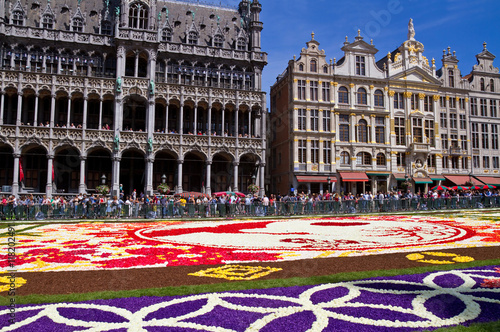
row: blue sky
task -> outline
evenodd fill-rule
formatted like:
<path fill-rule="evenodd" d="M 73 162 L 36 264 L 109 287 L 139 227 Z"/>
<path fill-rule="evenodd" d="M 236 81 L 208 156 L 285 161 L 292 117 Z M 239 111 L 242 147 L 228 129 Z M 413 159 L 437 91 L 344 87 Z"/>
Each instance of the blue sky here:
<path fill-rule="evenodd" d="M 398 47 L 407 39 L 407 28 L 409 19 L 413 18 L 416 33 L 415 39 L 423 43 L 425 48 L 424 55 L 429 59 L 435 58 L 437 68 L 441 67 L 442 50 L 450 46 L 460 61 L 458 65 L 463 76 L 469 73 L 476 62 L 475 55 L 482 51 L 482 44 L 486 40 L 488 50 L 498 57 L 495 62 L 496 67 L 500 67 L 500 1 L 494 0 L 354 0 L 347 1 L 329 0 L 260 0 L 262 5 L 261 20 L 264 24 L 262 35 L 262 50 L 268 53 L 268 65 L 264 68 L 263 81 L 263 90 L 268 93 L 277 76 L 285 69 L 289 60 L 295 55 L 299 56 L 301 50 L 311 38 L 311 32 L 314 31 L 316 40 L 321 43 L 320 48 L 325 50 L 327 59 L 334 58 L 340 59 L 343 55 L 341 48 L 346 36 L 353 42 L 359 28 L 367 43 L 372 39 L 379 52 L 375 55 L 377 60 Z M 237 6 L 239 0 L 224 0 L 223 3 Z"/>

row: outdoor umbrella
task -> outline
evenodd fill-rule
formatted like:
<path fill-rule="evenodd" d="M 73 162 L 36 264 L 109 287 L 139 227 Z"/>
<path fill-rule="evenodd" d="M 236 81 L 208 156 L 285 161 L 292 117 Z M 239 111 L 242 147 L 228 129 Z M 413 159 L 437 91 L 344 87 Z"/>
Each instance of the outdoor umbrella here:
<path fill-rule="evenodd" d="M 204 193 L 198 192 L 184 192 L 182 193 L 173 195 L 175 196 L 179 196 L 185 198 L 194 197 L 195 199 L 197 198 L 201 198 L 205 197 L 209 198 L 209 195 Z"/>
<path fill-rule="evenodd" d="M 480 186 L 482 185 L 477 185 L 472 188 L 474 189 L 496 189 L 496 186 L 492 185 L 488 185 Z"/>
<path fill-rule="evenodd" d="M 222 192 L 217 192 L 213 194 L 217 197 L 229 195 L 230 196 L 234 195 L 233 194 L 239 197 L 245 197 L 245 194 L 241 193 L 242 192 L 225 191 L 220 191 Z"/>
<path fill-rule="evenodd" d="M 467 190 L 470 188 L 466 186 L 454 186 L 452 187 L 451 188 L 451 189 L 456 190 Z"/>
<path fill-rule="evenodd" d="M 433 187 L 432 186 L 431 190 L 436 190 L 441 191 L 448 190 L 451 188 L 444 186 L 441 185 Z"/>

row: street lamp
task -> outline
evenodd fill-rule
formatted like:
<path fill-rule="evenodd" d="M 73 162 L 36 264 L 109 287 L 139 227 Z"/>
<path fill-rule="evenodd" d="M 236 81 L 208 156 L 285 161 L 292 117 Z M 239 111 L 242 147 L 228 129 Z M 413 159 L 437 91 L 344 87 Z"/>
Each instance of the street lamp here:
<path fill-rule="evenodd" d="M 106 183 L 106 177 L 104 173 L 101 178 L 102 185 L 105 185 Z"/>
<path fill-rule="evenodd" d="M 252 180 L 252 184 L 255 184 L 256 177 L 254 173 L 251 177 Z"/>
<path fill-rule="evenodd" d="M 166 181 L 166 176 L 164 173 L 161 177 L 162 184 L 163 183 L 167 182 Z"/>

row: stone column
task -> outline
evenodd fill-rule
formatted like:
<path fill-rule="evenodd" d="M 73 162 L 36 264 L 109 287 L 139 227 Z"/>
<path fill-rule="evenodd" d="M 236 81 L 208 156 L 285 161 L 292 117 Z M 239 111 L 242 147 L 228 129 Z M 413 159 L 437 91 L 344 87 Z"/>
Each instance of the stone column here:
<path fill-rule="evenodd" d="M 40 97 L 38 93 L 36 93 L 35 98 L 34 115 L 33 124 L 34 126 L 38 126 L 38 113 L 39 101 Z"/>
<path fill-rule="evenodd" d="M 211 132 L 212 130 L 212 108 L 211 104 L 209 104 L 208 109 L 208 128 L 207 133 L 209 136 L 213 133 Z"/>
<path fill-rule="evenodd" d="M 222 125 L 221 136 L 224 136 L 225 130 L 225 108 L 223 107 L 221 111 L 222 115 Z"/>
<path fill-rule="evenodd" d="M 207 160 L 206 163 L 206 193 L 209 195 L 211 195 L 211 166 L 212 162 L 211 160 Z"/>
<path fill-rule="evenodd" d="M 72 104 L 71 100 L 71 96 L 68 96 L 67 114 L 67 122 L 66 127 L 69 128 L 70 126 L 71 110 L 71 104 Z"/>
<path fill-rule="evenodd" d="M 308 107 L 306 110 L 306 131 L 311 131 L 311 111 Z"/>
<path fill-rule="evenodd" d="M 98 130 L 101 130 L 102 128 L 102 121 L 103 105 L 103 100 L 101 97 L 99 100 L 99 115 Z"/>
<path fill-rule="evenodd" d="M 235 110 L 235 130 L 234 135 L 237 139 L 238 138 L 239 132 L 239 105 L 236 105 Z"/>
<path fill-rule="evenodd" d="M 138 77 L 138 71 L 139 59 L 139 55 L 137 51 L 136 50 L 135 59 L 135 64 L 134 73 L 134 77 Z"/>
<path fill-rule="evenodd" d="M 194 135 L 197 135 L 197 124 L 198 110 L 198 106 L 199 105 L 195 104 L 193 112 L 194 114 L 193 132 Z"/>
<path fill-rule="evenodd" d="M 350 114 L 349 128 L 350 132 L 350 143 L 356 142 L 356 130 L 357 128 L 356 117 L 354 113 Z"/>
<path fill-rule="evenodd" d="M 234 167 L 234 172 L 233 170 L 234 178 L 233 191 L 238 191 L 238 170 L 239 162 L 235 162 L 233 163 Z"/>
<path fill-rule="evenodd" d="M 54 155 L 52 154 L 48 154 L 47 157 L 47 174 L 46 193 L 47 197 L 50 198 L 52 197 L 53 183 L 52 173 L 53 169 L 53 161 Z"/>
<path fill-rule="evenodd" d="M 23 97 L 23 93 L 21 90 L 19 93 L 18 91 L 18 96 L 17 113 L 16 122 L 16 126 L 18 126 L 21 124 L 22 106 Z"/>
<path fill-rule="evenodd" d="M 119 196 L 120 190 L 120 167 L 121 157 L 115 155 L 112 159 L 113 163 L 112 172 L 112 183 L 111 196 L 115 196 L 113 195 Z"/>
<path fill-rule="evenodd" d="M 265 193 L 265 172 L 265 163 L 262 163 L 261 161 L 259 174 L 260 178 L 260 194 L 259 194 L 262 198 Z"/>
<path fill-rule="evenodd" d="M 248 120 L 248 136 L 250 139 L 251 135 L 251 131 L 252 133 L 251 126 L 251 115 L 252 111 L 253 110 L 249 109 Z"/>
<path fill-rule="evenodd" d="M 17 197 L 19 190 L 20 183 L 19 182 L 19 172 L 20 170 L 19 163 L 21 155 L 20 153 L 15 153 L 13 154 L 14 160 L 12 189 L 12 194 L 16 196 Z"/>
<path fill-rule="evenodd" d="M 85 130 L 87 127 L 87 120 L 88 96 L 86 95 L 84 96 L 83 109 L 83 113 L 82 128 Z M 74 125 L 78 126 L 77 124 Z"/>
<path fill-rule="evenodd" d="M 85 168 L 86 170 L 85 164 L 86 166 L 86 160 L 87 156 L 80 155 L 80 176 L 79 193 L 84 193 L 86 192 L 85 173 L 86 175 Z"/>
<path fill-rule="evenodd" d="M 57 95 L 53 94 L 51 96 L 51 106 L 50 123 L 50 127 L 53 128 L 54 128 L 55 110 L 56 96 Z"/>
<path fill-rule="evenodd" d="M 374 143 L 376 142 L 375 135 L 375 131 L 376 127 L 375 120 L 376 116 L 373 114 L 371 114 L 370 117 L 370 122 L 368 126 L 369 133 L 369 141 L 370 143 Z"/>
<path fill-rule="evenodd" d="M 4 121 L 4 115 L 5 107 L 4 109 L 5 101 L 5 93 L 6 92 L 2 91 L 0 93 L 0 125 L 3 125 Z"/>
<path fill-rule="evenodd" d="M 169 132 L 168 128 L 168 124 L 169 108 L 169 104 L 166 104 L 166 110 L 165 125 L 165 131 L 163 132 L 167 133 Z"/>
<path fill-rule="evenodd" d="M 311 167 L 312 163 L 311 158 L 311 141 L 312 140 L 308 139 L 306 141 L 306 171 L 309 172 L 311 171 Z"/>
<path fill-rule="evenodd" d="M 183 164 L 184 160 L 183 159 L 179 159 L 177 160 L 178 166 L 178 171 L 177 188 L 176 193 L 182 193 L 183 189 L 182 188 L 182 180 Z"/>
<path fill-rule="evenodd" d="M 146 159 L 146 187 L 145 191 L 150 197 L 153 193 L 153 177 L 154 157 L 149 155 Z"/>
<path fill-rule="evenodd" d="M 183 121 L 184 107 L 184 103 L 182 102 L 180 103 L 179 114 L 179 131 L 178 133 L 182 135 L 183 133 Z"/>
<path fill-rule="evenodd" d="M 353 106 L 357 103 L 355 89 L 355 85 L 354 83 L 350 83 L 349 86 L 350 87 L 349 92 L 349 104 L 351 109 L 355 107 Z"/>

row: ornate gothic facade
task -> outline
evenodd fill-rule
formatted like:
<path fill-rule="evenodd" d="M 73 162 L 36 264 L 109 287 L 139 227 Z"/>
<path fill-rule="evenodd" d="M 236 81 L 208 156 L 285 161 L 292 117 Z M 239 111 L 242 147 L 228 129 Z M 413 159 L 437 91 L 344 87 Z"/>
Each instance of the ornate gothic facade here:
<path fill-rule="evenodd" d="M 5 0 L 0 3 L 0 74 L 1 78 L 0 111 L 0 149 L 1 159 L 0 182 L 4 191 L 15 194 L 31 192 L 48 194 L 90 192 L 104 180 L 116 195 L 121 184 L 127 195 L 134 189 L 151 194 L 163 180 L 177 191 L 200 191 L 211 192 L 230 189 L 244 191 L 251 182 L 263 187 L 266 143 L 265 136 L 265 96 L 261 88 L 261 75 L 268 56 L 261 51 L 260 38 L 262 27 L 259 17 L 261 6 L 258 0 L 242 0 L 236 9 L 190 1 L 156 0 L 81 0 L 77 1 L 49 0 Z"/>

